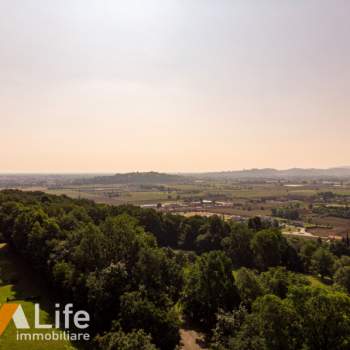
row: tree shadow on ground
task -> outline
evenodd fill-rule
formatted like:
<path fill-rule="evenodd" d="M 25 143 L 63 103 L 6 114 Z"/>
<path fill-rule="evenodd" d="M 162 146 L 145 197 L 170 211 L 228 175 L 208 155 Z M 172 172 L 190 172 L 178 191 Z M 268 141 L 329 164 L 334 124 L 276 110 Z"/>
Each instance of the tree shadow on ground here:
<path fill-rule="evenodd" d="M 45 320 L 46 323 L 54 324 L 54 306 L 56 302 L 43 277 L 36 273 L 32 267 L 18 255 L 13 252 L 7 244 L 1 243 L 0 246 L 0 287 L 9 287 L 11 291 L 11 298 L 0 295 L 0 302 L 1 304 L 9 302 L 10 303 L 18 301 L 27 301 L 40 304 L 40 310 L 44 311 L 49 315 Z M 87 349 L 86 345 L 76 342 L 71 343 L 74 349 Z"/>

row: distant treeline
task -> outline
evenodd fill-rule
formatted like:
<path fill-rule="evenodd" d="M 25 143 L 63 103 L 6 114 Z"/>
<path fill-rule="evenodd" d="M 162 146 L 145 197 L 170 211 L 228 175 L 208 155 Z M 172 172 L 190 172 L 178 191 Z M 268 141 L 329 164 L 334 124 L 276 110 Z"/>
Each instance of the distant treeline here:
<path fill-rule="evenodd" d="M 283 208 L 273 208 L 272 211 L 272 216 L 277 217 L 278 217 L 290 220 L 299 220 L 300 218 L 300 213 L 298 208 L 290 207 L 287 207 Z"/>
<path fill-rule="evenodd" d="M 348 219 L 350 219 L 350 207 L 346 206 L 326 206 L 322 205 L 320 206 L 314 206 L 313 208 L 313 212 L 324 216 L 330 216 Z"/>

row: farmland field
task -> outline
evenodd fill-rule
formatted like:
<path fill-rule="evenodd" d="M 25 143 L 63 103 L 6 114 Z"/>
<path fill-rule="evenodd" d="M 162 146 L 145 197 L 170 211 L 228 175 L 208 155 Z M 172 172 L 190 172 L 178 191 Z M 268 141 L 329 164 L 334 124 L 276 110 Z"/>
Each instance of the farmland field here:
<path fill-rule="evenodd" d="M 201 212 L 246 218 L 257 216 L 270 217 L 273 209 L 296 206 L 300 213 L 300 218 L 309 232 L 317 236 L 327 237 L 331 235 L 345 236 L 350 230 L 350 218 L 344 218 L 316 213 L 312 208 L 322 206 L 346 209 L 349 203 L 350 193 L 350 184 L 346 182 L 341 184 L 335 183 L 325 183 L 321 181 L 303 181 L 292 183 L 261 181 L 231 181 L 207 180 L 176 183 L 130 184 L 92 184 L 61 186 L 36 186 L 20 188 L 24 190 L 40 190 L 50 194 L 61 195 L 66 195 L 73 198 L 82 198 L 92 200 L 96 202 L 114 205 L 127 204 L 151 206 L 155 208 L 160 206 L 162 211 L 169 211 L 182 213 L 187 212 L 189 216 Z M 331 193 L 333 197 L 325 201 L 321 193 Z"/>

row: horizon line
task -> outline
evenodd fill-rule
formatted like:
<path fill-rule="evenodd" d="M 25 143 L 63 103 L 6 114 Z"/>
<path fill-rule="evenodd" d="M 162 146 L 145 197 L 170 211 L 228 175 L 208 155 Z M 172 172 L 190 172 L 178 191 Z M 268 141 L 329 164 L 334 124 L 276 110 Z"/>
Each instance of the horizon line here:
<path fill-rule="evenodd" d="M 321 170 L 344 169 L 350 169 L 350 166 L 346 165 L 346 166 L 317 167 L 299 167 L 281 168 L 267 167 L 259 168 L 255 167 L 249 168 L 242 168 L 226 170 L 213 170 L 191 171 L 183 171 L 179 170 L 173 171 L 151 170 L 139 170 L 117 171 L 0 171 L 0 176 L 7 175 L 113 175 L 117 174 L 140 173 L 149 173 L 151 172 L 169 174 L 195 174 L 208 173 L 248 171 L 257 170 L 269 170 L 284 171 L 296 169 L 305 170 Z"/>

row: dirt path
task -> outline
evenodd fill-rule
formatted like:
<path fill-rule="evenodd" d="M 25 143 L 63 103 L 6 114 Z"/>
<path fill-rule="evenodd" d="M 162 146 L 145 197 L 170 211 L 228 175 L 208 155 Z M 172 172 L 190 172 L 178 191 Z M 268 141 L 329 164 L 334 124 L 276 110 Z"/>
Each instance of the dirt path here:
<path fill-rule="evenodd" d="M 204 350 L 208 349 L 205 344 L 205 342 L 203 334 L 199 333 L 194 330 L 188 329 L 182 329 L 180 330 L 181 340 L 181 350 Z"/>
<path fill-rule="evenodd" d="M 287 227 L 287 230 L 282 230 L 283 235 L 299 236 L 307 238 L 312 238 L 317 239 L 321 237 L 315 235 L 311 233 L 306 231 L 306 229 L 302 227 L 300 228 L 293 228 Z"/>

